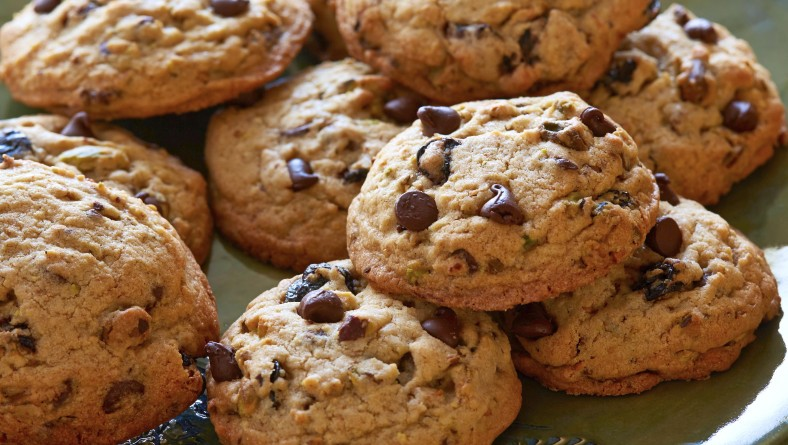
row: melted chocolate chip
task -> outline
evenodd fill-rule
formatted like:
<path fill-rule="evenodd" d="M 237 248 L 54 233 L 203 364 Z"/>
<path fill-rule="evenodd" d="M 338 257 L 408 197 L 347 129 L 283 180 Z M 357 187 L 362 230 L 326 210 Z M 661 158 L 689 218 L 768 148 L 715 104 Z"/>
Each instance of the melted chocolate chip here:
<path fill-rule="evenodd" d="M 340 341 L 352 341 L 365 337 L 366 327 L 369 321 L 355 316 L 349 316 L 343 323 L 339 329 L 338 337 Z"/>
<path fill-rule="evenodd" d="M 701 41 L 708 44 L 715 44 L 718 40 L 718 35 L 713 23 L 706 19 L 700 18 L 697 18 L 690 20 L 684 24 L 684 29 L 687 35 L 692 39 Z"/>
<path fill-rule="evenodd" d="M 653 250 L 663 256 L 667 257 L 671 257 L 679 253 L 683 242 L 682 233 L 678 225 L 675 220 L 669 217 L 661 217 L 657 219 L 656 223 L 647 236 L 646 241 L 646 245 Z"/>
<path fill-rule="evenodd" d="M 515 316 L 512 322 L 511 331 L 514 335 L 529 339 L 536 339 L 551 335 L 556 331 L 556 327 L 544 308 L 543 303 L 530 303 L 519 307 L 515 309 Z"/>
<path fill-rule="evenodd" d="M 334 267 L 327 263 L 321 263 L 319 264 L 313 264 L 307 267 L 301 278 L 295 281 L 289 286 L 284 299 L 285 302 L 301 302 L 304 296 L 310 292 L 318 289 L 330 281 L 319 272 L 326 269 L 330 270 Z"/>
<path fill-rule="evenodd" d="M 136 194 L 135 197 L 143 201 L 147 205 L 153 205 L 157 210 L 159 214 L 166 217 L 165 209 L 165 205 L 155 196 L 146 191 L 143 191 Z"/>
<path fill-rule="evenodd" d="M 105 396 L 102 405 L 102 409 L 104 413 L 109 414 L 118 411 L 121 407 L 122 400 L 127 397 L 133 395 L 143 395 L 145 391 L 145 386 L 140 382 L 133 380 L 127 380 L 114 383 Z"/>
<path fill-rule="evenodd" d="M 298 158 L 293 158 L 287 162 L 287 167 L 292 183 L 292 189 L 295 191 L 301 191 L 309 188 L 315 185 L 319 182 L 319 176 L 313 173 L 311 166 L 308 161 Z"/>
<path fill-rule="evenodd" d="M 674 10 L 674 19 L 676 23 L 683 27 L 690 19 L 689 15 L 686 9 L 683 6 L 677 5 Z"/>
<path fill-rule="evenodd" d="M 416 120 L 418 111 L 422 104 L 422 100 L 413 95 L 404 95 L 388 101 L 384 105 L 383 110 L 387 117 L 400 124 L 409 124 Z"/>
<path fill-rule="evenodd" d="M 693 103 L 701 103 L 706 96 L 708 92 L 709 87 L 705 77 L 706 71 L 706 65 L 704 61 L 700 59 L 693 59 L 690 71 L 685 81 L 681 83 L 680 88 L 682 99 L 685 101 Z"/>
<path fill-rule="evenodd" d="M 34 12 L 41 14 L 48 13 L 52 11 L 60 4 L 62 0 L 34 0 Z"/>
<path fill-rule="evenodd" d="M 490 189 L 495 193 L 494 197 L 485 203 L 480 212 L 480 216 L 486 217 L 499 224 L 512 225 L 521 225 L 525 220 L 522 210 L 509 189 L 500 184 L 493 184 Z"/>
<path fill-rule="evenodd" d="M 612 82 L 628 83 L 632 81 L 634 73 L 637 68 L 637 64 L 635 60 L 626 58 L 626 59 L 617 60 L 613 66 L 609 70 L 607 75 L 609 80 Z"/>
<path fill-rule="evenodd" d="M 533 52 L 538 41 L 538 39 L 534 37 L 532 30 L 530 28 L 525 30 L 518 40 L 519 45 L 523 61 L 529 64 L 533 64 L 538 58 L 533 55 Z"/>
<path fill-rule="evenodd" d="M 395 214 L 398 225 L 408 230 L 415 231 L 421 231 L 426 229 L 438 219 L 439 214 L 435 200 L 429 195 L 421 191 L 413 190 L 405 193 L 399 197 L 395 206 Z"/>
<path fill-rule="evenodd" d="M 739 133 L 752 131 L 758 126 L 759 118 L 758 111 L 750 102 L 734 100 L 728 104 L 723 112 L 723 124 L 728 128 Z"/>
<path fill-rule="evenodd" d="M 655 173 L 655 178 L 660 190 L 660 196 L 661 200 L 666 201 L 672 205 L 676 205 L 680 204 L 680 199 L 670 186 L 670 179 L 666 174 L 662 173 Z"/>
<path fill-rule="evenodd" d="M 274 383 L 281 377 L 281 373 L 282 369 L 280 362 L 275 359 L 271 362 L 273 363 L 273 368 L 271 373 L 269 377 L 270 383 Z"/>
<path fill-rule="evenodd" d="M 468 273 L 472 274 L 478 271 L 479 267 L 478 263 L 475 259 L 467 250 L 463 249 L 458 249 L 451 254 L 454 256 L 458 256 L 462 258 L 466 264 L 468 269 Z"/>
<path fill-rule="evenodd" d="M 429 137 L 436 133 L 443 134 L 449 134 L 457 130 L 461 124 L 461 117 L 458 112 L 452 108 L 443 106 L 423 106 L 418 109 L 417 115 L 422 124 L 424 135 Z"/>
<path fill-rule="evenodd" d="M 347 288 L 353 294 L 357 293 L 356 287 L 357 283 L 351 273 L 346 269 L 342 267 L 336 266 L 336 268 L 343 277 Z"/>
<path fill-rule="evenodd" d="M 451 347 L 456 347 L 459 343 L 460 324 L 455 312 L 451 309 L 446 307 L 441 307 L 437 309 L 432 317 L 422 322 L 421 324 L 424 330 L 434 337 L 440 340 Z"/>
<path fill-rule="evenodd" d="M 450 138 L 442 138 L 444 139 L 434 140 L 423 146 L 417 151 L 417 163 L 419 172 L 428 178 L 436 185 L 442 185 L 447 181 L 451 171 L 451 160 L 452 150 L 460 144 L 460 142 Z"/>
<path fill-rule="evenodd" d="M 22 157 L 33 152 L 32 143 L 22 132 L 12 129 L 5 129 L 0 132 L 0 160 L 4 154 L 11 157 Z"/>
<path fill-rule="evenodd" d="M 317 323 L 333 323 L 341 321 L 344 315 L 344 308 L 341 300 L 334 292 L 327 290 L 315 290 L 304 296 L 297 310 L 298 314 L 306 320 Z"/>
<path fill-rule="evenodd" d="M 180 353 L 182 361 L 182 367 L 184 368 L 188 368 L 192 366 L 195 362 L 195 361 L 192 357 L 185 353 L 181 351 L 180 352 Z"/>
<path fill-rule="evenodd" d="M 680 262 L 673 259 L 666 259 L 664 262 L 651 265 L 644 270 L 642 279 L 632 288 L 635 290 L 644 290 L 644 295 L 647 301 L 653 301 L 669 293 L 681 290 L 685 283 L 673 281 L 678 273 L 677 266 Z"/>
<path fill-rule="evenodd" d="M 355 183 L 364 182 L 369 172 L 369 170 L 365 168 L 358 168 L 360 169 L 345 170 L 342 175 L 343 180 L 347 183 Z"/>
<path fill-rule="evenodd" d="M 558 157 L 560 158 L 555 159 L 556 164 L 560 167 L 565 170 L 578 170 L 578 166 L 573 162 L 567 159 Z"/>
<path fill-rule="evenodd" d="M 22 335 L 18 335 L 17 340 L 20 345 L 26 349 L 34 353 L 36 352 L 36 340 L 32 336 Z"/>
<path fill-rule="evenodd" d="M 616 126 L 612 122 L 608 120 L 600 110 L 594 107 L 589 107 L 581 113 L 581 120 L 593 133 L 595 137 L 602 137 L 608 134 L 616 131 Z"/>
<path fill-rule="evenodd" d="M 621 207 L 633 209 L 637 207 L 635 202 L 629 193 L 625 191 L 616 190 L 612 189 L 614 190 L 609 190 L 601 195 L 600 195 L 599 199 L 606 201 Z"/>
<path fill-rule="evenodd" d="M 223 17 L 233 17 L 245 13 L 249 8 L 249 0 L 211 0 L 210 5 L 215 13 Z"/>
<path fill-rule="evenodd" d="M 205 347 L 205 351 L 209 359 L 211 375 L 216 382 L 222 382 L 236 380 L 242 378 L 243 374 L 236 361 L 234 351 L 229 347 L 217 342 L 208 342 Z"/>

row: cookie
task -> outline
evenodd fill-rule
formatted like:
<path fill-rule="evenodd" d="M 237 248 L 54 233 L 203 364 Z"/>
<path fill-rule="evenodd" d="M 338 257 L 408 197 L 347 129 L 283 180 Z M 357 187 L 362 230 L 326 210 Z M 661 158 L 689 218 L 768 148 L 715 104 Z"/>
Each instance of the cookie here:
<path fill-rule="evenodd" d="M 681 6 L 673 5 L 645 28 L 628 36 L 614 57 L 611 68 L 590 96 L 589 101 L 602 109 L 629 131 L 639 147 L 641 160 L 652 170 L 667 173 L 673 181 L 673 186 L 679 194 L 707 205 L 716 203 L 734 184 L 747 176 L 771 157 L 780 136 L 784 119 L 784 110 L 777 90 L 765 68 L 758 63 L 749 45 L 731 34 L 722 26 L 696 16 Z"/>
<path fill-rule="evenodd" d="M 657 215 L 658 189 L 653 176 L 637 159 L 637 148 L 626 131 L 572 93 L 558 93 L 547 97 L 473 102 L 450 107 L 424 107 L 419 110 L 420 119 L 382 148 L 360 193 L 350 207 L 348 221 L 348 250 L 355 266 L 383 292 L 408 292 L 441 305 L 488 310 L 508 309 L 518 304 L 546 299 L 587 284 L 630 255 L 643 242 Z"/>
<path fill-rule="evenodd" d="M 683 198 L 677 206 L 662 201 L 660 216 L 645 245 L 630 258 L 590 285 L 543 303 L 533 303 L 514 310 L 507 318 L 520 347 L 514 346 L 513 356 L 517 369 L 551 389 L 576 394 L 619 395 L 643 392 L 663 381 L 705 379 L 712 373 L 729 369 L 744 347 L 755 339 L 754 332 L 763 321 L 773 318 L 779 311 L 780 303 L 775 280 L 760 250 L 721 218 L 692 201 Z"/>
<path fill-rule="evenodd" d="M 481 3 L 455 0 L 439 2 L 420 0 L 336 0 L 337 20 L 350 54 L 425 96 L 437 101 L 452 104 L 469 100 L 520 96 L 530 92 L 534 95 L 564 90 L 578 91 L 590 88 L 604 72 L 614 50 L 626 34 L 643 26 L 659 10 L 659 2 L 652 0 L 614 0 L 562 2 L 523 0 Z"/>
<path fill-rule="evenodd" d="M 212 241 L 212 220 L 207 201 L 206 183 L 200 174 L 186 167 L 176 158 L 164 150 L 139 140 L 121 128 L 107 124 L 89 121 L 83 113 L 75 116 L 72 120 L 59 116 L 46 115 L 30 116 L 0 121 L 0 153 L 20 159 L 27 159 L 71 169 L 95 181 L 119 188 L 153 206 L 172 224 L 200 263 L 207 259 Z"/>
<path fill-rule="evenodd" d="M 206 342 L 218 338 L 218 323 L 214 299 L 205 276 L 170 224 L 150 207 L 123 192 L 75 175 L 69 170 L 6 157 L 0 167 L 0 275 L 0 443 L 35 445 L 115 444 L 143 432 L 180 413 L 192 403 L 203 390 L 203 381 L 192 357 L 202 356 Z"/>
<path fill-rule="evenodd" d="M 0 33 L 0 76 L 14 98 L 30 106 L 70 115 L 82 110 L 103 119 L 147 117 L 169 113 L 182 113 L 209 107 L 254 89 L 279 76 L 298 52 L 310 29 L 313 17 L 307 3 L 302 0 L 194 0 L 175 2 L 160 0 L 141 2 L 137 0 L 52 0 L 32 2 L 3 27 Z"/>
<path fill-rule="evenodd" d="M 219 438 L 225 444 L 489 444 L 516 418 L 521 404 L 521 386 L 510 360 L 508 339 L 487 314 L 437 307 L 405 295 L 388 295 L 374 290 L 359 278 L 349 261 L 311 265 L 301 277 L 285 280 L 250 303 L 245 313 L 226 331 L 221 344 L 209 344 L 208 409 Z"/>
<path fill-rule="evenodd" d="M 419 102 L 391 80 L 378 74 L 359 62 L 346 60 L 339 62 L 328 62 L 306 70 L 285 83 L 266 92 L 264 98 L 253 107 L 224 109 L 212 118 L 207 134 L 206 159 L 211 179 L 213 209 L 221 232 L 251 255 L 280 267 L 301 270 L 310 263 L 347 258 L 345 235 L 347 208 L 360 189 L 374 157 L 381 147 L 414 120 Z"/>
<path fill-rule="evenodd" d="M 313 32 L 306 45 L 309 50 L 323 60 L 340 60 L 348 56 L 347 49 L 338 28 L 334 9 L 333 0 L 308 0 L 315 17 Z"/>

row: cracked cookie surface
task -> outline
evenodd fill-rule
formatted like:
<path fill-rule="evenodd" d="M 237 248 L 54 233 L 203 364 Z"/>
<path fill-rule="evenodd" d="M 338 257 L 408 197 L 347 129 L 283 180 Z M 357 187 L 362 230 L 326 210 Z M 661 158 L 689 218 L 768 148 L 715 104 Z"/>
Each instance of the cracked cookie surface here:
<path fill-rule="evenodd" d="M 210 2 L 206 0 L 158 1 L 116 0 L 64 0 L 48 3 L 54 7 L 49 11 L 37 12 L 33 1 L 0 30 L 0 75 L 15 99 L 28 105 L 66 114 L 84 111 L 103 119 L 130 117 L 140 118 L 169 113 L 182 113 L 208 107 L 254 89 L 277 77 L 296 55 L 311 26 L 313 17 L 307 3 L 302 0 L 263 0 Z"/>
<path fill-rule="evenodd" d="M 658 206 L 658 190 L 653 176 L 637 159 L 637 147 L 626 132 L 570 92 L 545 97 L 472 102 L 452 107 L 422 108 L 423 119 L 393 139 L 379 154 L 358 197 L 351 204 L 348 219 L 348 250 L 355 265 L 378 289 L 389 292 L 408 292 L 438 304 L 486 310 L 508 309 L 518 304 L 546 299 L 593 281 L 640 246 L 654 222 Z"/>
<path fill-rule="evenodd" d="M 393 120 L 383 111 L 387 102 L 409 93 L 389 79 L 373 72 L 367 65 L 349 59 L 338 62 L 328 62 L 306 70 L 285 83 L 265 92 L 263 99 L 251 107 L 226 109 L 214 116 L 209 127 L 206 144 L 206 161 L 210 172 L 213 207 L 218 228 L 231 240 L 256 257 L 280 267 L 302 269 L 311 263 L 347 258 L 345 235 L 347 208 L 360 189 L 374 158 L 381 147 L 406 126 Z M 407 123 L 415 119 L 415 108 Z"/>
<path fill-rule="evenodd" d="M 219 436 L 224 444 L 349 444 L 489 444 L 516 418 L 521 402 L 521 386 L 511 363 L 507 338 L 487 314 L 441 308 L 405 295 L 390 296 L 376 291 L 359 278 L 349 261 L 311 266 L 301 277 L 285 280 L 250 303 L 246 311 L 224 335 L 222 342 L 234 351 L 224 360 L 211 360 L 208 376 L 209 413 Z M 330 293 L 337 297 L 339 314 L 335 322 L 314 322 L 304 319 L 314 313 L 308 302 L 314 293 Z"/>
<path fill-rule="evenodd" d="M 156 426 L 183 411 L 202 393 L 203 381 L 192 357 L 202 356 L 206 342 L 219 337 L 215 303 L 208 282 L 191 255 L 172 228 L 159 214 L 135 198 L 62 169 L 6 157 L 0 168 L 0 388 L 0 441 L 11 444 L 49 445 L 116 444 Z"/>
<path fill-rule="evenodd" d="M 438 1 L 428 0 L 336 0 L 337 20 L 350 54 L 431 99 L 449 104 L 476 99 L 507 97 L 564 90 L 578 91 L 590 88 L 605 69 L 615 48 L 626 34 L 641 27 L 652 18 L 660 3 L 649 0 L 563 0 L 550 2 L 529 0 L 483 3 L 467 0 Z"/>
<path fill-rule="evenodd" d="M 629 131 L 639 148 L 641 161 L 652 170 L 668 173 L 678 194 L 706 205 L 714 204 L 737 182 L 743 179 L 771 157 L 784 125 L 784 109 L 777 90 L 765 68 L 758 63 L 749 45 L 731 34 L 722 26 L 697 17 L 681 6 L 673 5 L 645 28 L 628 36 L 614 56 L 610 70 L 589 97 L 589 101 L 607 113 Z"/>
<path fill-rule="evenodd" d="M 684 199 L 676 206 L 661 201 L 660 217 L 673 219 L 680 229 L 681 248 L 673 255 L 665 257 L 647 246 L 641 248 L 630 258 L 590 285 L 543 303 L 543 317 L 524 317 L 524 323 L 516 323 L 519 307 L 509 318 L 510 330 L 521 329 L 525 336 L 514 336 L 513 357 L 519 371 L 538 380 L 549 388 L 576 394 L 615 395 L 639 393 L 667 380 L 706 379 L 714 372 L 727 370 L 738 357 L 742 349 L 755 339 L 754 332 L 763 321 L 771 319 L 779 313 L 780 303 L 775 280 L 761 251 L 720 217 L 706 210 L 697 203 Z M 537 324 L 553 323 L 552 328 L 528 338 Z"/>
<path fill-rule="evenodd" d="M 20 159 L 27 159 L 62 168 L 69 168 L 95 181 L 119 188 L 155 207 L 172 224 L 200 264 L 208 258 L 212 240 L 212 220 L 207 201 L 206 183 L 200 174 L 183 165 L 179 160 L 162 149 L 138 139 L 119 127 L 97 122 L 92 123 L 83 121 L 79 125 L 85 125 L 80 134 L 68 135 L 69 119 L 59 116 L 38 115 L 0 121 L 0 153 Z"/>

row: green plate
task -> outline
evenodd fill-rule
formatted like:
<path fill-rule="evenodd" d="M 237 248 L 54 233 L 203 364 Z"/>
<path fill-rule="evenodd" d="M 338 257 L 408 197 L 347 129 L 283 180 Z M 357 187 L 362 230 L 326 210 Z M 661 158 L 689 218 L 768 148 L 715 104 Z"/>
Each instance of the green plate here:
<path fill-rule="evenodd" d="M 722 444 L 788 444 L 788 362 L 785 355 L 788 338 L 788 317 L 781 317 L 762 326 L 757 333 L 758 339 L 744 350 L 740 358 L 729 371 L 713 375 L 708 381 L 664 383 L 641 395 L 610 398 L 569 396 L 549 391 L 526 378 L 523 382 L 524 407 L 516 422 L 495 442 L 501 445 L 666 444 L 707 443 Z M 739 185 L 713 209 L 767 250 L 767 255 L 780 284 L 781 294 L 788 297 L 788 246 L 788 229 L 788 149 L 781 149 L 769 163 Z M 788 25 L 788 0 L 688 0 L 685 5 L 700 15 L 725 25 L 736 35 L 749 41 L 781 90 L 784 100 L 788 99 L 788 52 L 785 29 Z M 275 269 L 251 260 L 217 235 L 206 271 L 217 298 L 222 329 L 228 327 L 242 312 L 251 299 L 294 273 Z M 197 170 L 205 171 L 202 161 L 203 132 L 195 132 L 195 128 L 205 129 L 212 110 L 197 113 L 121 122 L 139 136 L 168 148 Z M 189 411 L 128 444 L 218 444 L 205 412 L 205 399 L 200 399 Z M 34 111 L 10 100 L 6 91 L 0 86 L 0 118 L 18 116 Z M 23 0 L 1 0 L 0 5 L 0 22 L 5 22 L 27 2 Z M 784 299 L 783 312 L 788 307 Z"/>

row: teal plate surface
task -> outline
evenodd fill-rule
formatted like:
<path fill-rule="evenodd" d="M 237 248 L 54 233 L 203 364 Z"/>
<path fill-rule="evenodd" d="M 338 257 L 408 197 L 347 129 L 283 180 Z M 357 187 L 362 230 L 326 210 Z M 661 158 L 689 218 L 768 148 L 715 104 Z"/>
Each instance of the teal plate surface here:
<path fill-rule="evenodd" d="M 740 358 L 729 371 L 716 374 L 706 381 L 664 383 L 641 395 L 609 398 L 571 396 L 546 390 L 531 380 L 523 380 L 524 406 L 516 422 L 495 442 L 500 445 L 675 444 L 699 443 L 788 445 L 788 362 L 785 355 L 788 338 L 788 319 L 784 316 L 763 325 L 757 332 L 758 339 L 744 350 Z M 788 246 L 788 218 L 788 149 L 784 148 L 765 166 L 741 183 L 713 209 L 767 250 L 767 256 L 780 283 L 781 295 L 788 296 Z M 726 26 L 736 35 L 749 41 L 763 64 L 769 69 L 785 101 L 788 97 L 788 0 L 689 0 L 684 3 L 696 13 Z M 206 269 L 217 298 L 222 329 L 226 329 L 242 312 L 251 299 L 294 273 L 275 269 L 254 261 L 217 236 L 210 261 Z M 203 132 L 194 132 L 195 128 L 205 129 L 213 109 L 197 113 L 121 122 L 139 136 L 166 147 L 196 169 L 204 171 L 202 160 Z M 211 445 L 219 443 L 209 422 L 203 397 L 183 415 L 126 444 Z M 7 91 L 0 86 L 0 117 L 6 118 L 30 113 L 34 111 L 10 100 Z M 5 22 L 25 4 L 26 0 L 1 0 L 0 5 L 0 22 Z M 783 313 L 788 305 L 783 299 Z"/>

